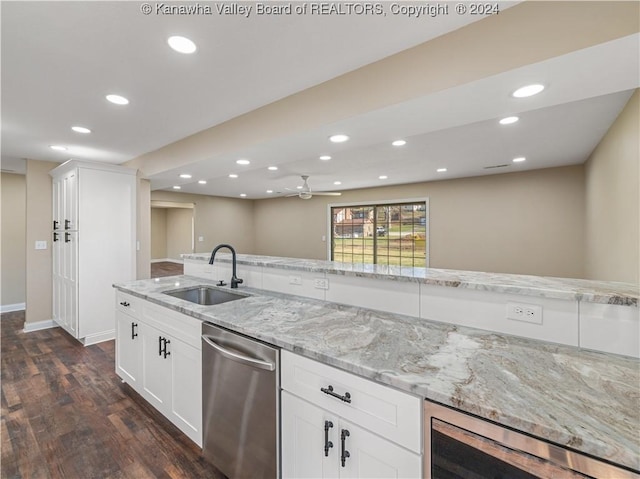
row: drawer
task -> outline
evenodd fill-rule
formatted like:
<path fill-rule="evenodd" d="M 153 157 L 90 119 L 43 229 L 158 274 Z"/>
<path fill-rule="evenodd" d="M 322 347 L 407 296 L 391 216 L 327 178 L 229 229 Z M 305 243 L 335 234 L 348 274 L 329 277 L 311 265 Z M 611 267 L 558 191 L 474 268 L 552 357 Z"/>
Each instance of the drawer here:
<path fill-rule="evenodd" d="M 121 291 L 117 291 L 116 296 L 116 310 L 122 312 L 137 318 L 140 316 L 140 299 L 128 294 Z"/>
<path fill-rule="evenodd" d="M 421 419 L 422 411 L 420 398 L 304 357 L 282 350 L 281 355 L 281 384 L 283 389 L 344 418 L 389 440 L 420 454 L 422 450 Z M 340 396 L 349 395 L 350 402 L 346 402 L 341 399 L 321 390 L 328 391 L 330 385 L 333 389 L 333 394 Z"/>
<path fill-rule="evenodd" d="M 192 346 L 198 350 L 202 350 L 201 341 L 202 321 L 193 317 L 177 312 L 166 307 L 157 305 L 147 301 L 140 301 L 140 314 L 141 320 L 149 325 L 158 329 L 163 332 Z"/>

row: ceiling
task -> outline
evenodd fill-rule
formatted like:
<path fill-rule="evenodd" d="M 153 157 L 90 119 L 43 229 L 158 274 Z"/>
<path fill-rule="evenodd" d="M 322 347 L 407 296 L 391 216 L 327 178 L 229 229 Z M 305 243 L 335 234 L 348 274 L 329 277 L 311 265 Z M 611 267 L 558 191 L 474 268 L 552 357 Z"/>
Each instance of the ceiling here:
<path fill-rule="evenodd" d="M 225 121 L 468 24 L 478 17 L 448 15 L 429 18 L 429 26 L 406 17 L 304 16 L 141 15 L 139 2 L 2 2 L 2 169 L 19 157 L 62 162 L 70 158 L 115 163 L 124 162 Z M 309 183 L 314 190 L 333 191 L 482 175 L 583 163 L 639 85 L 640 35 L 634 35 L 344 120 L 152 175 L 152 189 L 169 189 L 179 185 L 182 192 L 253 198 L 280 197 L 301 184 L 300 175 L 311 175 Z M 199 47 L 194 55 L 181 55 L 169 49 L 165 39 L 174 33 L 190 37 Z M 509 94 L 532 79 L 548 86 L 539 96 L 515 100 Z M 103 100 L 107 93 L 121 93 L 132 101 L 127 107 L 114 106 Z M 326 138 L 336 132 L 348 133 L 350 142 L 330 144 Z M 498 125 L 499 118 L 516 114 L 521 120 L 509 126 Z M 72 125 L 88 126 L 93 132 L 86 136 L 69 130 Z M 236 158 L 251 158 L 250 166 L 235 165 Z M 55 143 L 69 147 L 64 153 L 49 149 Z M 402 138 L 408 144 L 394 148 L 390 142 Z M 528 158 L 524 163 L 511 163 L 517 155 Z M 330 162 L 317 159 L 322 154 L 332 155 Z M 193 176 L 189 179 L 178 178 L 183 172 Z M 384 25 L 385 40 L 379 40 Z"/>
<path fill-rule="evenodd" d="M 2 159 L 25 158 L 61 162 L 70 158 L 119 164 L 252 110 L 383 58 L 475 21 L 477 17 L 452 15 L 435 18 L 427 30 L 422 23 L 402 16 L 318 15 L 220 15 L 214 10 L 212 15 L 189 15 L 141 14 L 141 2 L 73 2 L 1 2 L 2 16 Z M 190 56 L 176 53 L 167 46 L 167 38 L 172 35 L 188 36 L 198 45 L 198 52 Z M 107 103 L 104 96 L 116 92 L 132 102 L 125 108 Z M 89 136 L 70 131 L 72 125 L 86 126 L 93 131 Z M 64 153 L 51 150 L 49 145 L 63 145 L 69 148 Z M 214 7 L 222 2 L 201 2 Z M 385 41 L 378 41 L 384 27 Z"/>

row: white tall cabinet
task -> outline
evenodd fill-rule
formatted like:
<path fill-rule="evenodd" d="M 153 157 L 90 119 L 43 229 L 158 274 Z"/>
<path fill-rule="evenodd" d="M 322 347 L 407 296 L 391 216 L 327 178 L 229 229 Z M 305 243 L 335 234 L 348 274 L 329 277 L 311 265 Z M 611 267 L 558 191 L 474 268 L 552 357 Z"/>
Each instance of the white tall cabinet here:
<path fill-rule="evenodd" d="M 71 335 L 87 345 L 115 338 L 115 316 L 112 283 L 135 280 L 136 228 L 136 170 L 113 165 L 71 160 L 50 171 L 53 183 L 53 319 Z"/>

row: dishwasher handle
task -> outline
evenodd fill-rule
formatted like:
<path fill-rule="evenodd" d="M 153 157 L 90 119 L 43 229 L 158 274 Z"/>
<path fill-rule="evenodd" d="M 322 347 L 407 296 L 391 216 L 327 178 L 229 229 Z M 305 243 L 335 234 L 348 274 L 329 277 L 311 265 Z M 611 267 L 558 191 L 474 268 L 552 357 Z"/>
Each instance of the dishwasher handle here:
<path fill-rule="evenodd" d="M 257 368 L 269 371 L 274 371 L 277 366 L 273 363 L 264 361 L 233 352 L 226 349 L 214 341 L 214 338 L 203 334 L 202 338 L 208 345 L 212 347 L 222 355 L 228 359 Z"/>

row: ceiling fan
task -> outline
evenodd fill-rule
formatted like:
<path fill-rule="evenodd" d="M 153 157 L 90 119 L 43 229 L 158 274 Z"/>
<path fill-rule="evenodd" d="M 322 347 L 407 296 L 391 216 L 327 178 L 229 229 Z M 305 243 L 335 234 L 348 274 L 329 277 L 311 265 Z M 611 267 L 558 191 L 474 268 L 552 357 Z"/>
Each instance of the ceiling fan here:
<path fill-rule="evenodd" d="M 300 187 L 293 193 L 286 195 L 288 197 L 292 197 L 296 196 L 302 199 L 310 199 L 313 195 L 334 196 L 339 196 L 342 194 L 339 192 L 320 192 L 314 191 L 313 193 L 307 182 L 309 175 L 302 175 L 301 177 L 303 180 L 303 185 Z M 286 188 L 286 190 L 295 191 L 288 188 Z"/>

